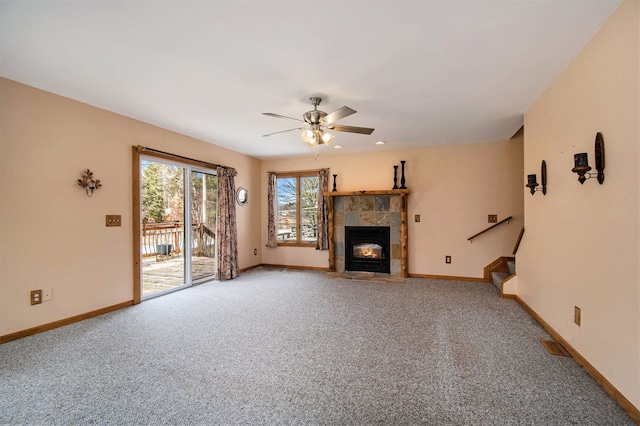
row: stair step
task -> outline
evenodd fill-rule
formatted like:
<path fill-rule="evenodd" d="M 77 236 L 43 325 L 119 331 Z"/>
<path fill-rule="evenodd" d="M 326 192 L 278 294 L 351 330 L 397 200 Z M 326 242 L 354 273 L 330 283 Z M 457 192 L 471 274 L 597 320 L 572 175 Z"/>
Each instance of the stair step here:
<path fill-rule="evenodd" d="M 503 281 L 511 275 L 513 275 L 507 272 L 492 272 L 492 280 L 495 286 L 500 290 L 501 290 L 501 286 Z"/>
<path fill-rule="evenodd" d="M 507 263 L 508 269 L 510 274 L 512 275 L 516 273 L 516 270 L 515 261 L 508 260 Z"/>

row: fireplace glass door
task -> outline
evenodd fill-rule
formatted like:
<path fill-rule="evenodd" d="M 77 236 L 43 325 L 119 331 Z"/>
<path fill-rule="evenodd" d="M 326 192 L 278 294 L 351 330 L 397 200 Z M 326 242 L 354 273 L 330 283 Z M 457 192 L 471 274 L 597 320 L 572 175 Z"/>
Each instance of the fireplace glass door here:
<path fill-rule="evenodd" d="M 362 271 L 386 273 L 390 273 L 390 227 L 375 227 L 345 226 L 345 270 L 352 271 Z"/>
<path fill-rule="evenodd" d="M 381 245 L 373 243 L 360 243 L 353 245 L 353 257 L 361 259 L 384 259 L 383 247 Z"/>

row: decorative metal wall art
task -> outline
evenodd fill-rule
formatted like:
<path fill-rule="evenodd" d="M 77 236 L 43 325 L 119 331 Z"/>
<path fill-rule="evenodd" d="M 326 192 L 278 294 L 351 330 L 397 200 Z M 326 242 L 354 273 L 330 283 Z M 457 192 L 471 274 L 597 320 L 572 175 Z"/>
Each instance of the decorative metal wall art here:
<path fill-rule="evenodd" d="M 88 168 L 81 173 L 81 178 L 77 180 L 78 185 L 85 189 L 87 196 L 92 197 L 94 190 L 101 188 L 102 184 L 101 184 L 99 179 L 94 179 L 93 174 Z"/>

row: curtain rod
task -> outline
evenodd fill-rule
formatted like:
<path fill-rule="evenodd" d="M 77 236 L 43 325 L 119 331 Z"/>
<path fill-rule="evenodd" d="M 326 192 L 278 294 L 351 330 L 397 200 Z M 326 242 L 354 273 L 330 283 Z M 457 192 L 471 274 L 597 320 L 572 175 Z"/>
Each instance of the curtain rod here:
<path fill-rule="evenodd" d="M 329 170 L 329 168 L 321 168 L 319 169 L 306 170 L 296 171 L 283 171 L 277 172 L 279 171 L 267 171 L 267 173 L 272 173 L 289 175 L 304 174 L 316 174 L 321 170 Z"/>
<path fill-rule="evenodd" d="M 170 157 L 178 159 L 185 160 L 205 165 L 212 168 L 225 167 L 221 165 L 207 162 L 200 160 L 198 160 L 183 156 L 162 151 L 159 150 L 138 145 L 136 148 L 139 153 L 142 153 L 146 151 L 164 155 Z"/>

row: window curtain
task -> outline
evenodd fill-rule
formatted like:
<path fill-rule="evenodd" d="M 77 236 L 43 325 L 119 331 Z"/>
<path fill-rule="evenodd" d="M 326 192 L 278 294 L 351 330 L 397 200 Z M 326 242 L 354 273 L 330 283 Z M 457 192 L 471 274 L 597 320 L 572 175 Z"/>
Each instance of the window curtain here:
<path fill-rule="evenodd" d="M 277 239 L 276 218 L 276 172 L 268 172 L 268 213 L 267 236 L 267 247 L 277 247 L 278 245 Z"/>
<path fill-rule="evenodd" d="M 329 169 L 321 169 L 319 172 L 318 205 L 317 212 L 317 233 L 316 250 L 328 250 L 328 202 L 327 197 L 322 194 L 328 191 L 329 173 Z"/>
<path fill-rule="evenodd" d="M 217 226 L 216 232 L 217 236 L 217 265 L 216 278 L 219 280 L 228 280 L 238 277 L 237 235 L 235 196 L 235 183 L 234 178 L 237 173 L 235 169 L 221 166 L 217 168 L 218 185 Z"/>

